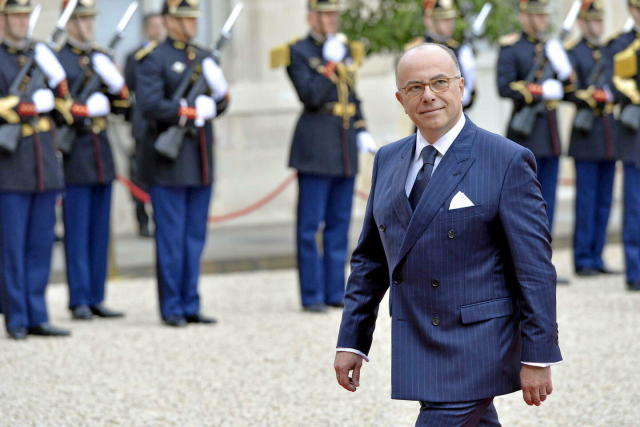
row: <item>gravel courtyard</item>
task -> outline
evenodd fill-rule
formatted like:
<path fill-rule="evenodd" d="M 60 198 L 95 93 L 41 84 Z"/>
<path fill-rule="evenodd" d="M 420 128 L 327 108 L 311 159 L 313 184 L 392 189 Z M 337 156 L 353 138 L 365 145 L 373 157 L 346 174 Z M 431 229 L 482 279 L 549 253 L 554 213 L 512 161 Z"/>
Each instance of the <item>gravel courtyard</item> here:
<path fill-rule="evenodd" d="M 202 281 L 203 313 L 215 315 L 221 320 L 217 326 L 192 326 L 177 330 L 161 326 L 158 320 L 155 284 L 152 279 L 117 280 L 110 284 L 108 306 L 128 312 L 124 320 L 95 320 L 85 323 L 71 322 L 65 307 L 67 299 L 66 286 L 49 286 L 49 306 L 53 323 L 73 329 L 73 337 L 66 339 L 29 338 L 26 342 L 14 342 L 0 336 L 0 426 L 413 426 L 419 408 L 416 402 L 390 401 L 390 322 L 385 305 L 381 310 L 370 362 L 364 366 L 360 390 L 353 395 L 337 387 L 332 367 L 335 342 L 340 316 L 338 309 L 318 316 L 300 312 L 295 274 L 294 270 L 203 276 Z M 566 362 L 554 369 L 555 392 L 541 408 L 526 407 L 519 393 L 495 399 L 503 426 L 640 426 L 640 363 L 640 295 L 625 292 L 622 275 L 589 279 L 573 279 L 571 286 L 558 288 L 560 342 Z M 557 251 L 554 260 L 561 275 L 571 276 L 571 259 L 569 250 Z M 611 267 L 622 268 L 620 246 L 612 246 L 606 254 Z"/>

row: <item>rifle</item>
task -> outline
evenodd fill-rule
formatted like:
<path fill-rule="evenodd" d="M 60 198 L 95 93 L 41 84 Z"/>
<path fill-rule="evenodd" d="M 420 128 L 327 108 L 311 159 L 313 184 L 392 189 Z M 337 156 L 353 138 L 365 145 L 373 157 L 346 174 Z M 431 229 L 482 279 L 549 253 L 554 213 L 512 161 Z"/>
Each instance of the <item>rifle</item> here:
<path fill-rule="evenodd" d="M 22 87 L 25 80 L 29 75 L 35 63 L 35 57 L 32 39 L 33 31 L 39 18 L 42 7 L 39 4 L 32 12 L 29 18 L 28 31 L 26 40 L 26 44 L 31 46 L 31 53 L 28 55 L 25 63 L 21 68 L 12 83 L 9 89 L 9 96 L 18 106 L 25 97 L 27 91 L 30 87 L 40 83 L 42 80 L 42 74 L 38 75 L 34 72 L 28 84 L 28 87 L 24 89 Z M 22 131 L 22 123 L 5 124 L 0 127 L 0 150 L 11 154 L 16 150 Z"/>
<path fill-rule="evenodd" d="M 193 61 L 180 83 L 173 96 L 171 101 L 178 102 L 183 99 L 186 99 L 188 105 L 193 105 L 197 97 L 205 92 L 207 88 L 207 83 L 203 72 L 201 73 L 187 94 L 193 75 L 206 57 L 201 55 Z M 184 138 L 189 129 L 183 125 L 172 126 L 160 134 L 154 144 L 154 147 L 159 154 L 174 161 L 178 156 L 182 146 Z M 243 3 L 238 3 L 233 9 L 222 28 L 220 34 L 213 51 L 213 58 L 219 65 L 222 50 L 231 37 L 231 32 L 243 8 Z"/>
<path fill-rule="evenodd" d="M 584 132 L 590 132 L 592 128 L 594 116 L 592 110 L 589 108 L 579 108 L 574 121 L 574 128 L 579 131 Z M 604 67 L 605 65 L 604 56 L 601 56 L 598 60 L 587 81 L 587 87 L 593 87 L 600 88 L 604 86 L 604 78 L 606 77 L 604 73 Z"/>
<path fill-rule="evenodd" d="M 97 73 L 93 73 L 86 83 L 84 78 L 78 78 L 74 83 L 70 91 L 71 95 L 75 102 L 85 105 L 89 97 L 94 93 L 99 90 L 102 85 L 101 77 Z M 91 118 L 85 118 L 80 124 L 76 123 L 71 126 L 65 126 L 58 129 L 58 144 L 59 148 L 64 154 L 68 154 L 71 150 L 73 143 L 77 138 L 78 128 L 90 128 Z M 115 34 L 112 37 L 108 45 L 108 50 L 112 52 L 115 50 L 122 39 L 122 34 L 130 22 L 138 7 L 137 0 L 129 5 L 117 26 Z M 92 68 L 89 65 L 85 70 L 85 73 Z"/>
<path fill-rule="evenodd" d="M 526 105 L 514 115 L 510 125 L 511 130 L 525 138 L 531 135 L 538 114 L 541 114 L 544 110 L 545 106 L 544 102 L 538 102 L 533 105 Z M 544 51 L 539 54 L 533 67 L 526 76 L 525 81 L 530 83 L 537 81 L 541 82 L 553 76 L 553 71 L 547 59 Z M 559 37 L 562 42 L 568 37 L 574 25 L 581 7 L 581 0 L 574 0 L 574 1 L 563 23 Z"/>
<path fill-rule="evenodd" d="M 465 40 L 468 40 L 472 42 L 476 39 L 480 39 L 484 35 L 488 18 L 493 10 L 493 6 L 491 2 L 486 2 L 482 7 L 478 13 L 473 20 L 470 26 L 468 26 L 464 36 Z"/>

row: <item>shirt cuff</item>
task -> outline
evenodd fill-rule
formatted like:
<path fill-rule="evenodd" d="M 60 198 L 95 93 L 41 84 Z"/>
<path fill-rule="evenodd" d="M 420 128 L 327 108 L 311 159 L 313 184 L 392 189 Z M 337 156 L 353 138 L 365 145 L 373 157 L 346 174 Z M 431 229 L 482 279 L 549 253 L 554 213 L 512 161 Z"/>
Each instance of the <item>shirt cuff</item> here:
<path fill-rule="evenodd" d="M 525 365 L 533 366 L 538 367 L 542 367 L 544 368 L 557 365 L 562 363 L 562 361 L 547 363 L 527 362 L 522 361 L 521 363 Z"/>
<path fill-rule="evenodd" d="M 370 361 L 369 357 L 360 351 L 356 349 L 350 348 L 344 348 L 338 347 L 337 349 L 336 347 L 336 352 L 349 352 L 354 353 L 362 357 L 365 361 L 369 362 Z"/>

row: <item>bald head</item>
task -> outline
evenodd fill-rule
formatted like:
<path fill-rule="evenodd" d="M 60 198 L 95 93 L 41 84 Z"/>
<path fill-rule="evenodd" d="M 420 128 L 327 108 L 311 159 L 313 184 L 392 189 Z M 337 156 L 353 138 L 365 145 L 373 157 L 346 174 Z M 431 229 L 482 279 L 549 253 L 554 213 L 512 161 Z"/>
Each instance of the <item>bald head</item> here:
<path fill-rule="evenodd" d="M 405 67 L 409 64 L 426 59 L 431 60 L 450 61 L 456 76 L 461 74 L 459 63 L 454 51 L 443 45 L 434 43 L 424 43 L 405 51 L 398 61 L 396 69 L 396 84 L 398 89 L 405 85 L 399 80 L 401 72 L 401 68 Z"/>
<path fill-rule="evenodd" d="M 396 98 L 402 105 L 406 113 L 416 125 L 422 135 L 427 141 L 434 143 L 457 123 L 462 113 L 462 97 L 464 93 L 464 80 L 461 75 L 457 59 L 454 53 L 446 47 L 438 44 L 424 44 L 407 51 L 399 60 L 396 72 L 397 89 Z"/>

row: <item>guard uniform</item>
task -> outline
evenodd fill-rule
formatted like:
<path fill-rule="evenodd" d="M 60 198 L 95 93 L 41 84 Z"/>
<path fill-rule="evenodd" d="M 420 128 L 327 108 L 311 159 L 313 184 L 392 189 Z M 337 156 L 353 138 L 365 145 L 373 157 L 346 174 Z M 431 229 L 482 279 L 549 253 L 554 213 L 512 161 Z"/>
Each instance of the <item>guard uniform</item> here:
<path fill-rule="evenodd" d="M 142 140 L 142 178 L 150 187 L 155 224 L 157 275 L 161 317 L 169 326 L 184 326 L 184 320 L 203 323 L 200 316 L 200 300 L 198 289 L 201 256 L 206 240 L 209 207 L 214 176 L 213 163 L 214 138 L 213 129 L 208 119 L 203 126 L 196 126 L 194 119 L 197 114 L 196 108 L 174 99 L 174 94 L 194 61 L 211 60 L 211 52 L 193 44 L 181 42 L 169 37 L 164 41 L 140 56 L 137 66 L 136 89 L 137 104 L 147 121 L 147 133 Z M 172 126 L 184 125 L 188 130 L 180 143 L 180 149 L 176 159 L 168 158 L 158 152 L 154 144 L 160 135 Z M 199 17 L 197 2 L 182 1 L 171 7 L 165 3 L 163 14 L 178 17 Z M 215 109 L 219 117 L 228 107 L 228 93 L 218 94 Z M 197 66 L 193 80 L 198 78 L 204 67 Z M 214 95 L 211 87 L 205 95 Z"/>
<path fill-rule="evenodd" d="M 541 185 L 542 194 L 547 204 L 547 214 L 551 230 L 553 222 L 559 167 L 559 158 L 562 148 L 558 130 L 557 101 L 544 101 L 540 94 L 532 93 L 529 84 L 534 83 L 541 85 L 544 79 L 556 79 L 561 80 L 566 94 L 575 90 L 569 79 L 559 79 L 549 65 L 550 60 L 545 53 L 545 41 L 528 36 L 524 32 L 511 34 L 502 37 L 497 67 L 497 85 L 500 96 L 511 99 L 513 103 L 513 108 L 507 131 L 507 137 L 531 150 L 535 156 L 537 163 L 537 177 Z M 525 107 L 532 107 L 538 109 L 532 131 L 527 137 L 513 130 L 512 125 L 515 116 Z M 546 11 L 546 2 L 530 0 L 529 2 L 520 2 L 520 6 L 523 11 L 533 10 L 542 12 Z M 527 81 L 537 61 L 546 63 L 542 71 L 536 74 L 531 81 Z"/>
<path fill-rule="evenodd" d="M 429 31 L 422 37 L 418 37 L 405 45 L 405 51 L 424 43 L 432 43 L 441 44 L 447 47 L 453 51 L 457 58 L 461 69 L 461 73 L 465 80 L 465 93 L 463 99 L 463 107 L 465 110 L 471 108 L 476 98 L 476 65 L 475 54 L 471 45 L 465 43 L 461 43 L 452 37 L 446 37 Z M 436 21 L 442 19 L 455 19 L 459 17 L 459 11 L 452 1 L 432 0 L 423 0 L 424 13 Z"/>
<path fill-rule="evenodd" d="M 624 165 L 624 184 L 623 239 L 625 256 L 626 276 L 627 285 L 630 290 L 640 290 L 640 131 L 624 123 L 623 116 L 640 108 L 640 73 L 638 73 L 638 57 L 640 53 L 640 36 L 636 27 L 630 31 L 620 35 L 609 43 L 609 48 L 614 56 L 614 68 L 613 87 L 615 92 L 616 100 L 619 104 L 621 113 L 617 125 L 617 133 L 618 145 L 617 155 Z M 630 7 L 640 8 L 640 0 L 630 0 L 628 3 Z M 640 116 L 631 114 L 631 121 L 636 123 L 640 120 Z"/>
<path fill-rule="evenodd" d="M 34 100 L 25 98 L 21 93 L 12 92 L 11 87 L 28 58 L 36 56 L 34 45 L 25 43 L 25 47 L 13 47 L 6 40 L 0 44 L 0 126 L 17 125 L 21 129 L 16 147 L 0 149 L 0 273 L 0 287 L 6 328 L 11 338 L 24 339 L 27 333 L 41 335 L 68 335 L 69 332 L 49 326 L 45 294 L 49 275 L 54 238 L 55 210 L 56 197 L 63 188 L 63 174 L 61 162 L 57 154 L 52 130 L 54 125 L 52 118 L 61 119 L 61 115 L 55 115 L 51 112 L 39 112 Z M 65 103 L 68 93 L 63 73 L 58 81 L 53 82 L 47 78 L 46 70 L 42 69 L 43 75 L 36 71 L 41 66 L 37 60 L 30 73 L 21 81 L 20 92 L 31 82 L 36 90 L 51 88 L 55 93 L 59 106 Z M 0 13 L 30 13 L 32 8 L 30 2 L 11 0 L 6 3 Z M 49 50 L 49 55 L 55 62 L 55 56 Z"/>
<path fill-rule="evenodd" d="M 358 171 L 358 133 L 367 131 L 359 100 L 355 90 L 355 74 L 364 57 L 363 46 L 357 42 L 346 43 L 347 53 L 341 62 L 331 62 L 323 58 L 324 38 L 313 33 L 303 38 L 272 50 L 272 68 L 284 65 L 303 107 L 294 132 L 288 165 L 297 170 L 299 190 L 297 210 L 297 256 L 302 304 L 304 308 L 321 307 L 325 304 L 339 306 L 343 305 L 345 282 L 345 265 L 347 258 L 347 243 L 353 198 L 355 177 Z M 310 5 L 312 10 L 325 11 L 335 10 L 337 2 L 319 0 Z M 323 223 L 323 253 L 319 252 L 315 236 Z"/>
<path fill-rule="evenodd" d="M 96 307 L 101 307 L 104 300 L 107 271 L 112 189 L 112 183 L 116 176 L 113 155 L 107 133 L 107 110 L 103 115 L 92 117 L 86 105 L 80 105 L 85 101 L 77 99 L 89 80 L 95 73 L 95 59 L 98 54 L 107 59 L 106 53 L 96 46 L 83 46 L 70 40 L 58 51 L 58 57 L 67 74 L 72 97 L 76 100 L 73 107 L 75 136 L 69 152 L 64 154 L 65 190 L 63 207 L 65 259 L 69 294 L 69 308 L 76 319 L 91 318 L 87 307 L 94 311 Z M 98 91 L 108 99 L 111 113 L 125 114 L 129 106 L 128 88 L 124 84 L 118 93 L 111 93 L 103 83 Z M 83 0 L 78 3 L 71 17 L 86 16 L 95 16 L 97 12 L 93 1 Z"/>
<path fill-rule="evenodd" d="M 611 207 L 615 172 L 615 122 L 613 116 L 613 100 L 607 92 L 611 78 L 611 58 L 605 46 L 593 44 L 584 38 L 568 49 L 568 54 L 576 73 L 576 90 L 568 99 L 576 105 L 576 115 L 572 129 L 569 154 L 575 160 L 576 186 L 574 244 L 574 266 L 577 274 L 588 275 L 606 271 L 602 257 L 602 253 L 606 240 L 607 226 Z M 587 20 L 603 20 L 604 12 L 599 2 L 584 2 L 588 5 L 580 11 L 580 18 Z"/>

